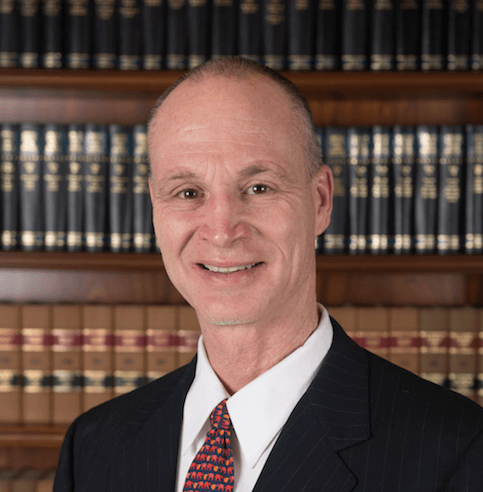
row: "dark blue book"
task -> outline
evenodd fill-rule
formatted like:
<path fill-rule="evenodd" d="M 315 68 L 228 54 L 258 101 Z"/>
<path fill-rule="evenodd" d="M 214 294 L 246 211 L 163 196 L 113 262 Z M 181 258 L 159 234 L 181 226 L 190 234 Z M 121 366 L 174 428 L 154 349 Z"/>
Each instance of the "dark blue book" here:
<path fill-rule="evenodd" d="M 3 2 L 0 11 L 0 68 L 14 68 L 18 66 L 19 62 L 20 34 L 19 14 L 20 0 L 13 0 L 8 2 Z"/>
<path fill-rule="evenodd" d="M 187 68 L 188 64 L 188 42 L 189 38 L 188 34 L 189 30 L 188 23 L 188 4 L 187 0 L 167 0 L 167 43 L 166 66 L 167 70 L 183 70 Z"/>
<path fill-rule="evenodd" d="M 372 0 L 371 12 L 372 16 L 371 21 L 370 64 L 371 70 L 376 71 L 392 70 L 394 68 L 395 54 L 395 14 L 394 3 L 390 1 Z"/>
<path fill-rule="evenodd" d="M 472 12 L 470 0 L 459 0 L 455 1 L 449 1 L 447 6 L 448 10 L 447 49 L 447 70 L 468 70 L 470 67 L 471 53 L 471 33 L 472 23 L 471 16 Z"/>
<path fill-rule="evenodd" d="M 263 48 L 263 61 L 265 65 L 275 70 L 282 70 L 286 68 L 287 42 L 287 0 L 262 0 L 262 14 Z"/>
<path fill-rule="evenodd" d="M 396 39 L 395 43 L 396 63 L 397 70 L 416 70 L 419 68 L 420 56 L 420 8 L 421 0 L 396 0 L 396 17 L 395 21 Z"/>
<path fill-rule="evenodd" d="M 166 2 L 159 0 L 144 0 L 142 3 L 142 14 L 143 18 L 142 29 L 143 34 L 142 67 L 145 70 L 161 70 L 164 65 L 164 60 L 166 40 Z"/>
<path fill-rule="evenodd" d="M 315 34 L 315 0 L 288 0 L 288 29 L 289 33 L 288 56 L 288 66 L 289 70 L 298 71 L 307 71 L 313 69 Z"/>
<path fill-rule="evenodd" d="M 21 249 L 30 251 L 43 249 L 45 240 L 44 227 L 42 183 L 41 184 L 42 172 L 42 160 L 44 144 L 44 134 L 42 125 L 30 123 L 22 123 L 20 126 L 20 145 L 19 156 L 20 164 L 20 191 L 19 195 L 20 205 L 20 241 Z"/>
<path fill-rule="evenodd" d="M 239 55 L 257 62 L 261 62 L 262 46 L 262 7 L 261 0 L 240 0 L 238 14 L 238 53 Z"/>
<path fill-rule="evenodd" d="M 213 0 L 212 8 L 211 31 L 211 57 L 214 58 L 225 56 L 235 55 L 237 47 L 236 45 L 237 35 L 237 4 L 235 0 Z"/>
<path fill-rule="evenodd" d="M 94 69 L 101 69 L 112 70 L 117 67 L 118 57 L 118 0 L 96 0 L 94 5 L 93 14 L 93 52 L 92 61 Z"/>
<path fill-rule="evenodd" d="M 471 41 L 471 68 L 474 70 L 479 70 L 483 69 L 483 2 L 477 1 L 473 1 L 472 6 L 472 12 L 471 16 L 472 20 Z"/>
<path fill-rule="evenodd" d="M 19 200 L 19 126 L 14 124 L 4 123 L 0 125 L 0 188 L 1 206 L 0 227 L 2 231 L 1 240 L 1 246 L 3 250 L 11 250 L 16 249 L 18 244 L 19 224 L 18 208 Z"/>
<path fill-rule="evenodd" d="M 143 42 L 142 5 L 141 0 L 119 0 L 119 11 L 118 20 L 119 24 L 118 31 L 118 68 L 121 70 L 139 70 L 142 65 L 142 52 Z"/>
<path fill-rule="evenodd" d="M 93 0 L 66 0 L 65 36 L 66 50 L 66 67 L 72 69 L 87 69 L 90 67 L 91 45 L 91 33 L 92 25 L 91 18 L 92 14 Z"/>
<path fill-rule="evenodd" d="M 19 62 L 19 66 L 23 68 L 37 68 L 39 64 L 40 38 L 40 4 L 38 0 L 20 0 L 20 39 Z"/>
<path fill-rule="evenodd" d="M 331 70 L 335 70 L 339 68 L 339 63 L 340 53 L 339 49 L 340 41 L 340 12 L 339 3 L 334 0 L 322 0 L 317 2 L 316 9 L 315 44 L 315 69 L 320 71 Z"/>
<path fill-rule="evenodd" d="M 64 250 L 66 245 L 67 209 L 67 175 L 68 165 L 67 158 L 68 144 L 66 126 L 58 124 L 46 124 L 44 128 L 44 136 L 45 140 L 43 158 L 43 182 L 45 233 L 45 249 L 48 251 L 57 251 Z"/>
<path fill-rule="evenodd" d="M 445 66 L 445 43 L 446 41 L 444 20 L 445 10 L 444 0 L 422 0 L 421 23 L 421 69 L 425 71 L 436 70 L 442 70 Z"/>
<path fill-rule="evenodd" d="M 342 52 L 341 57 L 343 70 L 352 71 L 364 70 L 368 68 L 368 59 L 367 55 L 368 39 L 368 17 L 367 0 L 359 0 L 355 2 L 352 0 L 342 0 Z"/>
<path fill-rule="evenodd" d="M 42 0 L 42 7 L 41 32 L 42 43 L 41 58 L 40 63 L 42 67 L 51 69 L 58 68 L 62 68 L 63 64 L 63 25 L 64 11 L 63 13 L 64 3 L 62 0 Z"/>
<path fill-rule="evenodd" d="M 211 1 L 205 0 L 196 0 L 188 3 L 188 23 L 189 27 L 188 38 L 188 64 L 189 68 L 193 68 L 208 60 L 210 53 L 210 45 L 209 47 L 210 37 L 211 7 Z"/>

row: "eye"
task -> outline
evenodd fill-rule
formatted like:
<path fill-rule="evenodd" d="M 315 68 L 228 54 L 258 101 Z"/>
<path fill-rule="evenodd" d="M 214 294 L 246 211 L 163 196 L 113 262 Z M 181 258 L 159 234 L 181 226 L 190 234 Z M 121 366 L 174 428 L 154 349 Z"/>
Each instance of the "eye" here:
<path fill-rule="evenodd" d="M 257 185 L 253 185 L 248 188 L 246 193 L 249 194 L 262 194 L 267 193 L 270 189 L 267 185 L 261 184 L 255 184 Z"/>
<path fill-rule="evenodd" d="M 194 189 L 185 189 L 178 193 L 178 195 L 180 198 L 187 199 L 194 199 L 198 198 L 200 194 L 199 194 L 198 190 Z"/>

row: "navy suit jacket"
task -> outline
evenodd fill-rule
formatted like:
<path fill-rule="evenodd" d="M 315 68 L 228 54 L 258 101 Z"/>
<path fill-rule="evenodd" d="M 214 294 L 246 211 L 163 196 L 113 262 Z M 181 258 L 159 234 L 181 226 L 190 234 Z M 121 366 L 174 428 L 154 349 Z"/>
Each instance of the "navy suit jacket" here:
<path fill-rule="evenodd" d="M 349 338 L 338 324 L 334 322 L 333 344 L 313 382 L 288 419 L 255 487 L 254 492 L 378 492 L 416 492 L 483 491 L 483 408 L 465 398 L 426 381 L 362 349 Z M 196 360 L 188 365 L 156 381 L 86 412 L 71 425 L 63 445 L 53 492 L 174 492 L 176 477 L 183 403 L 194 376 Z"/>

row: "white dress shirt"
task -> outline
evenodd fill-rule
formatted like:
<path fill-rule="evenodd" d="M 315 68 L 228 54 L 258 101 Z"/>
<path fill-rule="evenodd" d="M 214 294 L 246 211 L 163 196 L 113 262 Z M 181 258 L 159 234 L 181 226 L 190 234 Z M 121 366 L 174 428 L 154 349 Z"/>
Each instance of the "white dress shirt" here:
<path fill-rule="evenodd" d="M 297 349 L 276 365 L 245 386 L 230 397 L 210 365 L 201 337 L 198 343 L 198 355 L 195 378 L 188 392 L 184 405 L 177 478 L 177 492 L 182 492 L 186 475 L 195 456 L 203 444 L 210 426 L 209 417 L 214 407 L 224 399 L 228 397 L 227 406 L 234 432 L 232 439 L 235 475 L 234 492 L 249 492 L 253 490 L 264 465 L 284 425 L 294 408 L 313 380 L 332 343 L 333 331 L 327 310 L 319 304 L 321 315 L 318 327 L 302 346 Z"/>

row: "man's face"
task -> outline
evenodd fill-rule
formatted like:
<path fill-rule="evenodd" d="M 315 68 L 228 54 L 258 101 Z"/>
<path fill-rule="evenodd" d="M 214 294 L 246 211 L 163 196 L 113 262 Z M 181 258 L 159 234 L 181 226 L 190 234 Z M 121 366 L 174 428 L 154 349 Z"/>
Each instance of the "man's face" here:
<path fill-rule="evenodd" d="M 168 275 L 177 289 L 196 310 L 201 322 L 220 324 L 270 323 L 285 318 L 314 296 L 315 272 L 314 239 L 328 226 L 331 206 L 331 172 L 326 168 L 311 182 L 307 176 L 303 132 L 285 95 L 278 86 L 262 77 L 251 77 L 241 80 L 216 75 L 197 83 L 186 81 L 168 96 L 156 116 L 149 138 L 149 152 L 152 169 L 151 190 L 154 226 Z"/>

